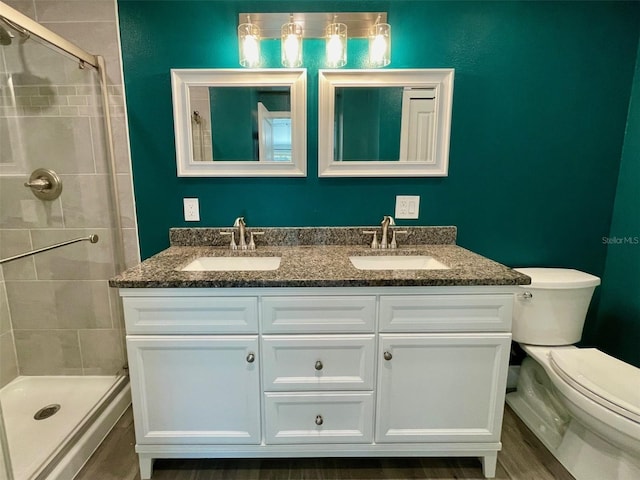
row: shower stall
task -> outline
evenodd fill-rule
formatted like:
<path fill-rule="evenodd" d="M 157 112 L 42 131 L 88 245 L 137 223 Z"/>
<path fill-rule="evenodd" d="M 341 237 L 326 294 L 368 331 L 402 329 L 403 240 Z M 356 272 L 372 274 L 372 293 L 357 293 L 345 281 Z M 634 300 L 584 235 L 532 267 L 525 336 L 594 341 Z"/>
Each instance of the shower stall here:
<path fill-rule="evenodd" d="M 117 190 L 108 94 L 104 59 L 88 53 L 29 18 L 0 2 L 0 480 L 68 479 L 73 477 L 129 404 L 129 396 L 121 306 L 116 292 L 108 287 L 108 279 L 124 268 L 122 230 Z"/>

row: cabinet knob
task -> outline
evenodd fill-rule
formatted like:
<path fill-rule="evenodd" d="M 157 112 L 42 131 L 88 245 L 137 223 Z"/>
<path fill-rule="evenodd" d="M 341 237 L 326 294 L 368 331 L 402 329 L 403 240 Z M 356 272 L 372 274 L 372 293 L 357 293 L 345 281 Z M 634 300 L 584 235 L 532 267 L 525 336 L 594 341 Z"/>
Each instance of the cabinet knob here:
<path fill-rule="evenodd" d="M 318 372 L 319 371 L 323 369 L 323 364 L 319 359 L 315 364 L 315 368 Z"/>
<path fill-rule="evenodd" d="M 384 359 L 388 361 L 392 359 L 392 354 L 390 352 L 386 351 L 385 351 L 383 355 Z"/>
<path fill-rule="evenodd" d="M 321 415 L 317 415 L 315 419 L 315 424 L 319 426 L 321 426 L 323 423 L 323 419 Z"/>
<path fill-rule="evenodd" d="M 253 363 L 255 361 L 255 357 L 254 353 L 249 353 L 246 358 L 246 361 L 249 363 Z"/>

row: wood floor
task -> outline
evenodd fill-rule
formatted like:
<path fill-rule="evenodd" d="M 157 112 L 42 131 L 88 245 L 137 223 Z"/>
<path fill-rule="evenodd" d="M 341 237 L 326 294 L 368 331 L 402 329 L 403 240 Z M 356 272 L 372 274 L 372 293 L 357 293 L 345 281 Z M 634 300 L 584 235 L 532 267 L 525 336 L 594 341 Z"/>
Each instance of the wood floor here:
<path fill-rule="evenodd" d="M 433 458 L 351 459 L 332 458 L 328 459 L 295 459 L 157 460 L 154 465 L 153 480 L 396 480 L 419 479 L 441 480 L 456 479 L 484 479 L 479 460 L 472 458 Z M 516 416 L 510 408 L 506 406 L 502 435 L 503 450 L 499 452 L 496 480 L 573 480 L 573 478 Z M 77 480 L 139 480 L 137 456 L 134 451 L 135 442 L 131 409 L 129 409 L 75 479 Z"/>

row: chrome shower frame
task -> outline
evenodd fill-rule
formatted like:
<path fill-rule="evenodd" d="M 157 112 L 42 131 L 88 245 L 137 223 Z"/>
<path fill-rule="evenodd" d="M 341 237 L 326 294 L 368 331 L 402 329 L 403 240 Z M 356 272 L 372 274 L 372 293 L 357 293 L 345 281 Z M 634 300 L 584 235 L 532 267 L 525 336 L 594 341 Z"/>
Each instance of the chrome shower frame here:
<path fill-rule="evenodd" d="M 0 16 L 10 21 L 9 22 L 51 44 L 84 62 L 98 69 L 98 65 L 97 56 L 91 54 L 55 33 L 23 14 L 5 4 L 0 1 Z"/>

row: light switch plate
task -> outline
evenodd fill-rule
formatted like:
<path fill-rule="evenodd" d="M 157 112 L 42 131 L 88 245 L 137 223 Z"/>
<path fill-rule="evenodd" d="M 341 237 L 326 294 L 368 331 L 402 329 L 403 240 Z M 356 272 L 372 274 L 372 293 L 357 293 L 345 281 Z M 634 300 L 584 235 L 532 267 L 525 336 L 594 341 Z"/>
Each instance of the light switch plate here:
<path fill-rule="evenodd" d="M 185 221 L 200 221 L 199 206 L 199 202 L 198 198 L 183 198 L 184 206 L 184 217 Z"/>
<path fill-rule="evenodd" d="M 419 219 L 419 210 L 420 196 L 412 196 L 400 195 L 396 197 L 395 219 Z"/>

